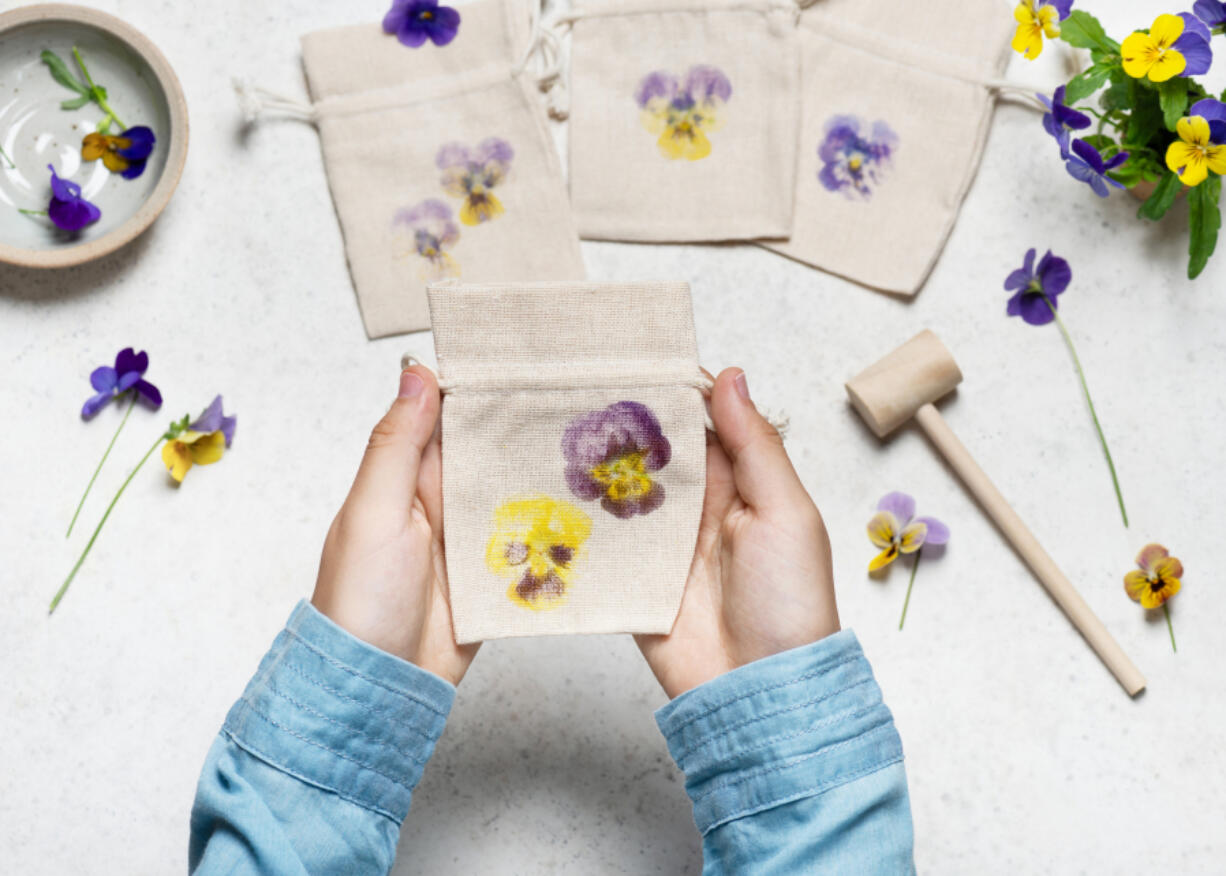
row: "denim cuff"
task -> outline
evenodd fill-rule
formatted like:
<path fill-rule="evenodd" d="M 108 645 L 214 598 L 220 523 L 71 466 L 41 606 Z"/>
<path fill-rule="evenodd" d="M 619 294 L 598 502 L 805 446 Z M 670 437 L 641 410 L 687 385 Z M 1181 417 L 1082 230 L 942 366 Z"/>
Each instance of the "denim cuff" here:
<path fill-rule="evenodd" d="M 683 694 L 657 711 L 655 716 L 674 760 L 685 775 L 697 826 L 703 835 L 724 823 L 806 797 L 814 796 L 903 760 L 901 741 L 855 634 L 848 629 L 813 643 L 748 664 Z"/>
<path fill-rule="evenodd" d="M 412 792 L 443 728 L 455 696 L 455 687 L 439 677 L 352 637 L 304 600 L 299 603 L 226 720 L 222 731 L 237 745 L 275 768 L 400 823 L 407 816 Z"/>

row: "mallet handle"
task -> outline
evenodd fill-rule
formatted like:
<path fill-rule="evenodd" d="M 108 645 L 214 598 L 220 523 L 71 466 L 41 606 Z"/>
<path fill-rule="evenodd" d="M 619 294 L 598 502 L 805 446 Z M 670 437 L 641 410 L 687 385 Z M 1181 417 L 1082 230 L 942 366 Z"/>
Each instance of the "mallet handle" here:
<path fill-rule="evenodd" d="M 1130 696 L 1135 695 L 1146 687 L 1145 679 L 1059 568 L 950 428 L 932 402 L 918 408 L 915 418 L 933 443 L 953 468 L 1067 616 Z"/>

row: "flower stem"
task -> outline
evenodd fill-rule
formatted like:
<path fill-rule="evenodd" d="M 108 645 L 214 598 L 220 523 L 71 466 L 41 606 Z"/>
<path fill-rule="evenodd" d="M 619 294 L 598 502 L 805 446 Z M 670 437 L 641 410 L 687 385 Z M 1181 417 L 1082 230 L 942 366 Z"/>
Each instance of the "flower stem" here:
<path fill-rule="evenodd" d="M 17 208 L 19 213 L 32 216 L 48 216 L 48 211 L 44 210 L 40 211 L 36 210 L 30 210 L 22 208 Z"/>
<path fill-rule="evenodd" d="M 11 169 L 12 168 L 16 168 L 16 164 L 12 159 L 2 147 L 0 147 L 0 157 L 3 157 L 5 161 L 7 161 Z"/>
<path fill-rule="evenodd" d="M 1125 527 L 1129 525 L 1123 497 L 1113 460 L 1096 412 L 1081 365 L 1072 340 L 1052 301 L 1045 293 L 1041 293 L 1052 313 L 1069 350 L 1099 438 L 1109 469 L 1118 503 Z"/>
<path fill-rule="evenodd" d="M 899 625 L 900 632 L 903 628 L 916 574 L 920 561 L 922 553 L 922 546 L 916 553 L 914 562 L 912 568 Z"/>
<path fill-rule="evenodd" d="M 53 613 L 65 594 L 69 586 L 85 560 L 100 532 L 120 497 L 138 472 L 165 439 L 165 435 L 160 435 L 138 464 L 129 474 L 111 501 L 84 549 L 80 557 L 50 603 L 49 614 Z"/>
<path fill-rule="evenodd" d="M 101 469 L 108 457 L 120 433 L 124 427 L 136 402 L 136 395 L 134 391 L 130 391 L 132 396 L 131 401 L 121 421 L 87 485 L 70 523 L 65 538 L 69 537 L 85 501 Z"/>
<path fill-rule="evenodd" d="M 127 127 L 118 117 L 108 104 L 102 90 L 94 83 L 78 49 L 75 45 L 72 50 L 75 59 L 90 88 L 90 98 L 106 113 L 106 117 L 97 126 L 98 133 L 108 133 L 112 119 L 122 130 Z"/>
<path fill-rule="evenodd" d="M 1177 653 L 1177 650 L 1169 608 L 1168 603 L 1163 603 L 1163 609 L 1166 619 L 1172 645 L 1173 652 Z"/>

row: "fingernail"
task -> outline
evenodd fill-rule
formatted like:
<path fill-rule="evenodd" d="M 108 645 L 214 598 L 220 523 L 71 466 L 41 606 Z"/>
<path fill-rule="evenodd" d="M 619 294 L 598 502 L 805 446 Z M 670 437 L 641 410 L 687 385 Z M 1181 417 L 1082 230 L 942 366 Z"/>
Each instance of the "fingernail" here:
<path fill-rule="evenodd" d="M 419 375 L 414 372 L 405 370 L 401 375 L 398 395 L 402 398 L 414 397 L 420 394 L 424 388 L 424 381 Z"/>
<path fill-rule="evenodd" d="M 750 400 L 750 396 L 748 388 L 746 375 L 743 371 L 738 374 L 734 380 L 734 386 L 739 396 L 746 401 Z"/>
<path fill-rule="evenodd" d="M 400 361 L 400 366 L 402 370 L 406 370 L 415 365 L 420 364 L 418 359 L 416 359 L 409 351 L 402 354 Z"/>

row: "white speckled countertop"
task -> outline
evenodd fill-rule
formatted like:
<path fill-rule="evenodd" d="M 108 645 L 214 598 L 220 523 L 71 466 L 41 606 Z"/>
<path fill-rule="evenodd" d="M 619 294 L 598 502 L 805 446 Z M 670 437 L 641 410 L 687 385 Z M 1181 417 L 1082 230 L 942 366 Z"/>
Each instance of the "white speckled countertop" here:
<path fill-rule="evenodd" d="M 914 303 L 879 295 L 754 247 L 583 245 L 592 278 L 677 278 L 692 281 L 702 359 L 709 369 L 743 365 L 758 403 L 790 414 L 789 449 L 831 528 L 842 622 L 859 634 L 895 715 L 906 749 L 920 871 L 936 873 L 1217 873 L 1226 854 L 1221 779 L 1226 773 L 1223 608 L 1216 507 L 1226 488 L 1218 458 L 1226 422 L 1226 253 L 1194 284 L 1184 280 L 1186 219 L 1142 225 L 1128 196 L 1101 203 L 1064 174 L 1031 111 L 1008 104 L 998 110 L 979 175 L 941 261 Z M 9 873 L 167 873 L 185 867 L 188 811 L 201 761 L 223 717 L 296 600 L 311 590 L 324 533 L 348 486 L 369 430 L 393 396 L 401 351 L 432 361 L 429 334 L 367 342 L 362 331 L 313 129 L 285 120 L 242 131 L 228 80 L 236 73 L 285 92 L 302 93 L 297 36 L 310 29 L 381 16 L 384 4 L 252 3 L 227 0 L 205 7 L 157 0 L 98 0 L 97 6 L 132 21 L 160 46 L 180 73 L 192 112 L 192 151 L 179 193 L 150 232 L 116 255 L 82 268 L 46 274 L 0 267 L 0 399 L 6 434 L 0 464 L 0 844 Z M 665 699 L 627 637 L 496 641 L 480 652 L 404 829 L 397 873 L 699 873 L 701 857 L 684 790 L 650 715 Z M 916 431 L 877 443 L 844 401 L 842 380 L 926 325 L 954 350 L 966 379 L 944 414 L 1149 679 L 1147 693 L 1130 702 Z M 44 608 L 112 490 L 170 416 L 199 409 L 219 390 L 241 421 L 232 455 L 174 491 L 153 465 L 133 483 L 59 613 L 49 622 Z M 1005 318 L 1001 282 L 1028 246 L 1055 247 L 1075 271 L 1061 310 L 1077 341 L 1119 469 L 1134 524 L 1125 532 L 1069 359 L 1057 331 Z M 905 632 L 895 629 L 907 578 L 901 566 L 884 583 L 868 580 L 865 523 L 879 494 L 904 488 L 954 530 L 946 556 L 921 566 Z M 71 543 L 62 534 L 79 493 L 122 410 L 113 407 L 88 426 L 77 417 L 90 370 L 130 343 L 149 350 L 167 415 L 135 411 Z M 1181 651 L 1172 654 L 1160 613 L 1150 618 L 1122 594 L 1121 577 L 1148 539 L 1165 542 L 1185 563 L 1185 591 L 1171 604 Z M 1118 34 L 1168 9 L 1150 0 L 1086 3 Z M 1059 66 L 1054 51 L 1032 65 L 1015 58 L 1009 75 L 1054 86 Z"/>

